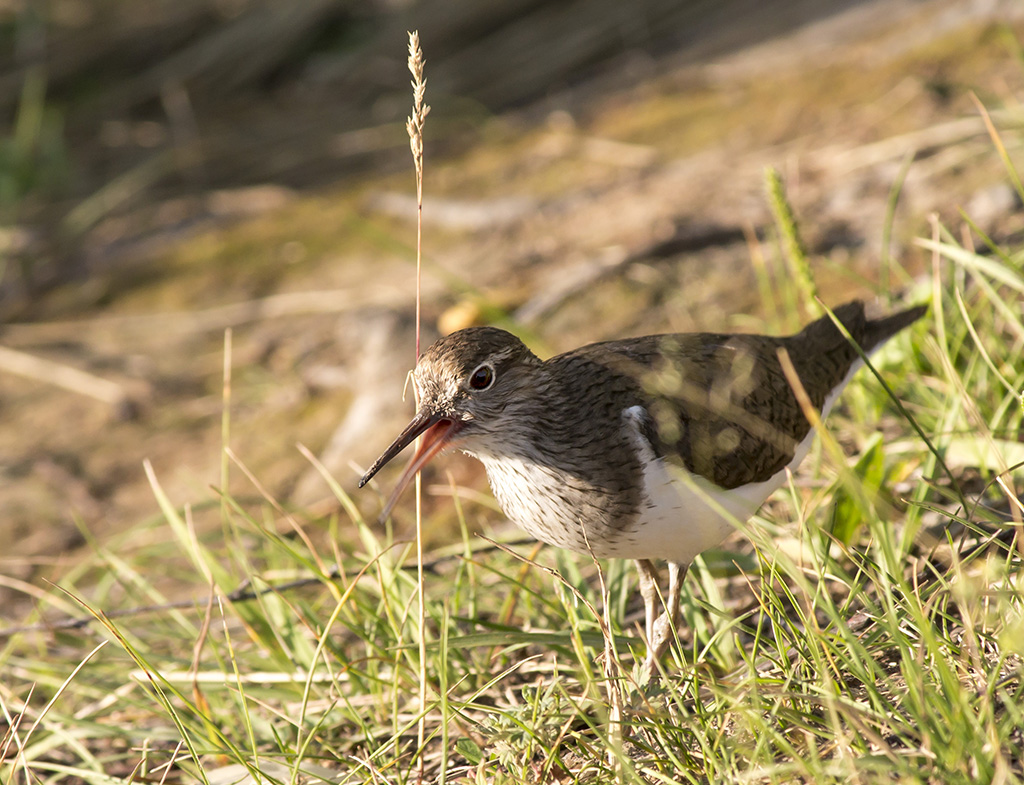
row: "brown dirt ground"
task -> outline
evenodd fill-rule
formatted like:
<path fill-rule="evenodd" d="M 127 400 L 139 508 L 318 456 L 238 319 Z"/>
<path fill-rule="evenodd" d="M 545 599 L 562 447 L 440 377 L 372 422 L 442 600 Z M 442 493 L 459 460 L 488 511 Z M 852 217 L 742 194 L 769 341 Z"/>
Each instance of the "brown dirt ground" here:
<path fill-rule="evenodd" d="M 774 246 L 762 175 L 766 165 L 780 170 L 800 220 L 823 296 L 829 303 L 869 291 L 880 279 L 887 198 L 907 156 L 916 155 L 903 187 L 892 239 L 893 255 L 913 274 L 931 263 L 910 244 L 935 212 L 957 233 L 961 207 L 995 239 L 1021 238 L 1024 220 L 972 98 L 975 93 L 988 107 L 1014 106 L 1024 94 L 1024 67 L 1007 42 L 1024 37 L 1021 13 L 1011 4 L 878 1 L 850 9 L 760 44 L 708 59 L 672 51 L 605 72 L 521 107 L 475 122 L 470 144 L 458 152 L 447 135 L 443 157 L 428 158 L 423 297 L 426 337 L 475 321 L 516 321 L 541 351 L 559 351 L 584 342 L 649 331 L 746 328 L 762 303 L 753 259 L 761 253 L 771 276 L 784 274 Z M 335 509 L 326 486 L 293 446 L 301 442 L 320 455 L 347 489 L 410 413 L 399 394 L 413 354 L 413 237 L 410 172 L 349 175 L 332 186 L 301 188 L 250 175 L 261 186 L 193 183 L 168 195 L 153 191 L 100 221 L 77 242 L 75 256 L 90 273 L 51 289 L 0 334 L 3 346 L 116 383 L 136 407 L 134 416 L 83 393 L 11 373 L 0 373 L 0 613 L 9 620 L 23 617 L 30 602 L 25 587 L 67 571 L 93 543 L 129 548 L 136 527 L 159 544 L 158 506 L 142 466 L 147 459 L 174 504 L 201 504 L 220 483 L 223 329 L 233 328 L 231 448 L 276 498 L 291 501 L 315 519 Z M 446 465 L 458 483 L 481 488 L 482 473 L 469 461 L 453 458 Z M 233 469 L 229 490 L 246 500 L 259 494 L 241 472 Z M 346 131 L 333 141 L 338 146 L 371 144 L 374 135 Z M 444 137 L 458 121 L 438 110 L 428 120 Z M 218 526 L 217 510 L 199 510 L 197 526 Z M 358 502 L 372 516 L 378 498 L 364 491 Z M 1019 167 L 1022 162 L 1019 135 L 1006 140 Z M 780 329 L 793 328 L 800 316 L 788 315 L 772 322 Z M 895 277 L 892 289 L 914 285 Z"/>

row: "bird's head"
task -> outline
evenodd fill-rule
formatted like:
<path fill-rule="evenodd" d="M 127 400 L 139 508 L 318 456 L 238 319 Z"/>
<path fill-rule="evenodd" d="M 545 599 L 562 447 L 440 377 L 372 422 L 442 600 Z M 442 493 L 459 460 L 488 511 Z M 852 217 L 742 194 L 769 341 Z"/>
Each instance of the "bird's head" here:
<path fill-rule="evenodd" d="M 436 455 L 449 446 L 458 446 L 470 451 L 487 450 L 489 441 L 501 437 L 503 424 L 516 416 L 507 411 L 521 389 L 530 385 L 530 369 L 540 365 L 540 360 L 514 335 L 498 328 L 475 327 L 458 331 L 437 341 L 420 356 L 412 376 L 418 411 L 404 430 L 374 463 L 360 481 L 359 487 L 363 487 L 378 471 L 418 437 L 423 436 L 422 442 L 400 478 L 382 513 L 382 518 L 387 516 L 400 495 L 420 470 Z"/>

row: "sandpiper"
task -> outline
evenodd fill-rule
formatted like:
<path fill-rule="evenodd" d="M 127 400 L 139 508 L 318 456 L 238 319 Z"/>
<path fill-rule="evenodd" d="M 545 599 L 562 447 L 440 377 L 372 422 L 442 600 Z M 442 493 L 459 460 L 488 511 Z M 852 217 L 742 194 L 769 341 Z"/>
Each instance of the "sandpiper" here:
<path fill-rule="evenodd" d="M 824 416 L 863 360 L 827 315 L 788 337 L 709 333 L 656 335 L 592 344 L 542 361 L 511 333 L 492 327 L 465 328 L 439 340 L 420 356 L 413 375 L 418 410 L 411 422 L 361 479 L 360 488 L 419 435 L 424 437 L 382 512 L 384 518 L 417 472 L 446 447 L 456 447 L 482 461 L 495 497 L 510 520 L 543 542 L 602 558 L 635 559 L 644 603 L 648 666 L 661 656 L 674 635 L 678 619 L 681 583 L 694 556 L 721 543 L 739 520 L 748 520 L 807 454 L 814 432 L 785 374 L 779 352 L 786 351 L 812 405 Z M 833 313 L 866 354 L 926 313 L 923 305 L 880 318 L 869 318 L 861 301 L 837 307 Z M 658 615 L 658 574 L 652 560 L 667 560 L 670 574 L 664 613 Z"/>

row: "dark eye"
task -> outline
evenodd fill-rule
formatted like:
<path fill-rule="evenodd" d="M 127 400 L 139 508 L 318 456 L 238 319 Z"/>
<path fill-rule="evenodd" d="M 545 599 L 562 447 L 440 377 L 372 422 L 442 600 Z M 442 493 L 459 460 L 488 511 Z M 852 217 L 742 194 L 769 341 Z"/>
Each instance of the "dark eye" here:
<path fill-rule="evenodd" d="M 491 386 L 494 380 L 494 372 L 491 366 L 485 364 L 478 367 L 471 375 L 469 379 L 469 386 L 475 390 L 484 390 Z"/>

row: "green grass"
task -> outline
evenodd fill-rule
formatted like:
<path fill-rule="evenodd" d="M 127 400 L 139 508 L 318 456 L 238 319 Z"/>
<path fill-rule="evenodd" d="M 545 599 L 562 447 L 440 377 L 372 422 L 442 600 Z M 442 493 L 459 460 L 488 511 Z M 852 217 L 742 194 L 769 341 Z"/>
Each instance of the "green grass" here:
<path fill-rule="evenodd" d="M 9 222 L 18 212 L 22 202 L 31 197 L 58 192 L 69 178 L 68 152 L 63 136 L 63 122 L 60 112 L 46 101 L 46 74 L 39 67 L 27 70 L 22 87 L 16 117 L 11 128 L 0 131 L 0 217 Z"/>
<path fill-rule="evenodd" d="M 936 224 L 933 237 L 919 242 L 934 257 L 931 278 L 915 283 L 910 299 L 930 301 L 931 314 L 875 356 L 873 363 L 905 406 L 901 411 L 867 370 L 851 385 L 800 473 L 727 547 L 698 559 L 684 585 L 684 624 L 659 678 L 647 682 L 636 665 L 644 653 L 636 632 L 639 609 L 631 567 L 525 545 L 499 549 L 467 531 L 468 500 L 452 502 L 464 536 L 448 551 L 435 554 L 424 583 L 426 624 L 420 627 L 412 545 L 369 523 L 376 501 L 367 491 L 355 502 L 335 483 L 342 514 L 319 521 L 262 496 L 254 482 L 252 498 L 211 495 L 185 503 L 165 497 L 151 468 L 156 514 L 113 542 L 94 543 L 94 558 L 75 567 L 53 589 L 37 590 L 39 617 L 97 616 L 90 627 L 20 634 L 0 640 L 0 782 L 211 782 L 231 765 L 269 782 L 412 783 L 420 779 L 453 783 L 1024 782 L 1021 652 L 1024 648 L 1021 518 L 1024 399 L 1024 249 L 994 246 L 983 256 L 961 246 L 961 231 Z M 783 313 L 808 296 L 778 260 L 800 243 L 795 218 L 786 211 L 785 239 L 769 246 L 762 274 L 765 313 Z M 196 602 L 107 618 L 102 611 L 164 605 L 182 585 L 191 586 Z M 200 538 L 199 516 L 220 518 L 220 530 Z M 427 704 L 419 705 L 421 665 L 425 667 Z M 422 748 L 416 742 L 421 716 L 427 731 Z"/>

